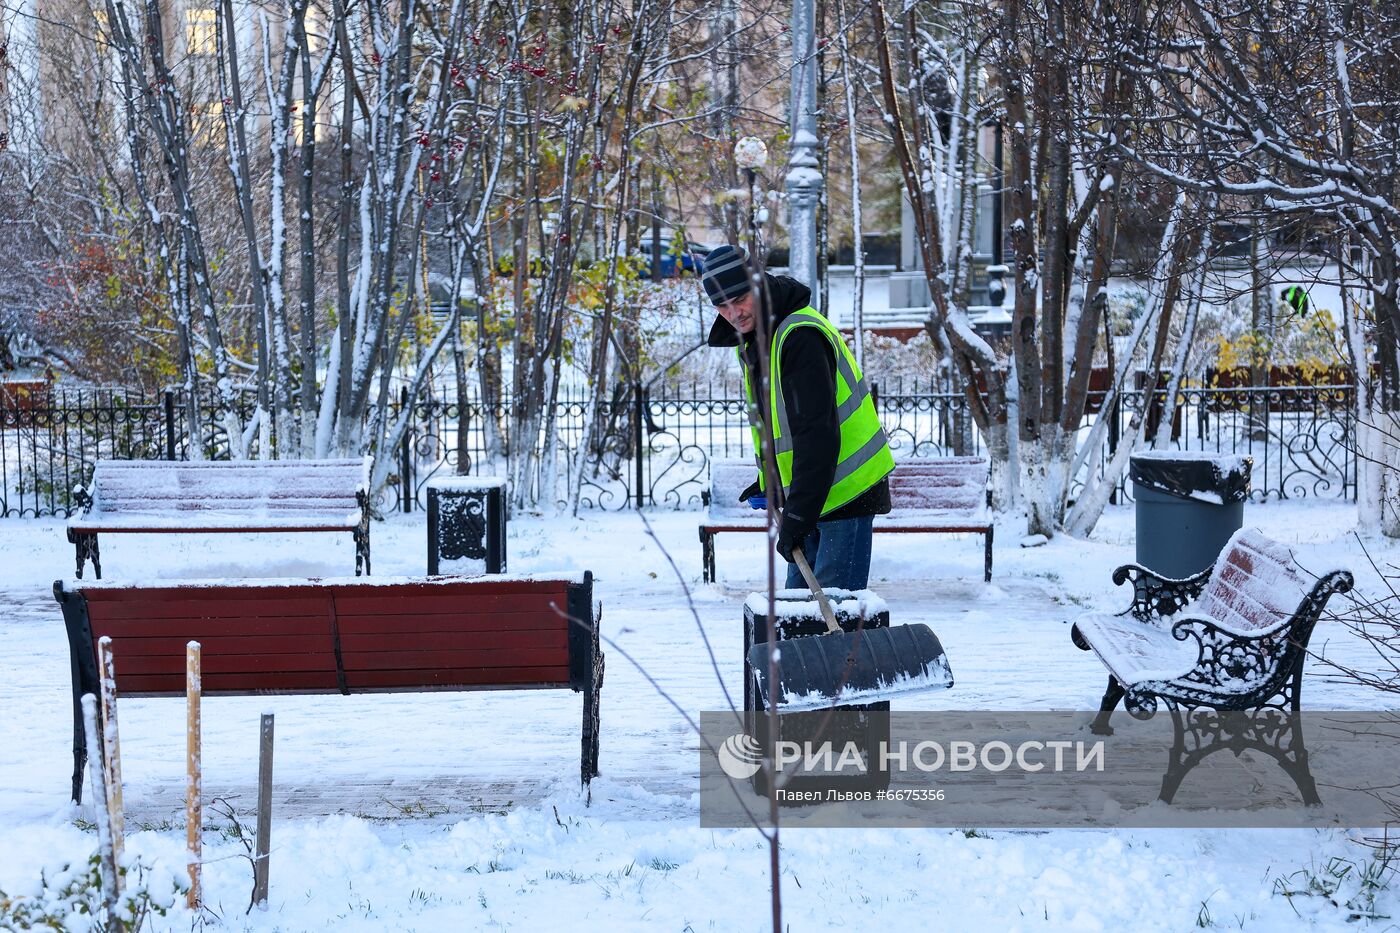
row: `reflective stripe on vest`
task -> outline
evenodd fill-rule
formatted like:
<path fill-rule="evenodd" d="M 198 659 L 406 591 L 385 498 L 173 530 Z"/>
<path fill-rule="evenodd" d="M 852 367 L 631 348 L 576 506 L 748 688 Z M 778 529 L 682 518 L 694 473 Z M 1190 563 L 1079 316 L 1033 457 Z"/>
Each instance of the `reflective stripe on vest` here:
<path fill-rule="evenodd" d="M 770 353 L 770 377 L 773 385 L 781 387 L 781 351 L 786 338 L 796 327 L 817 327 L 832 345 L 836 366 L 836 393 L 837 415 L 840 432 L 840 449 L 835 476 L 822 510 L 823 515 L 841 507 L 874 486 L 894 469 L 894 460 L 876 412 L 873 399 L 856 362 L 836 328 L 822 315 L 807 306 L 784 319 L 773 336 Z M 789 418 L 782 391 L 770 392 L 770 413 L 778 469 L 785 493 L 791 491 L 793 450 Z M 740 346 L 738 351 L 750 407 L 751 432 L 759 467 L 760 485 L 765 483 L 762 465 L 762 442 L 755 390 Z"/>

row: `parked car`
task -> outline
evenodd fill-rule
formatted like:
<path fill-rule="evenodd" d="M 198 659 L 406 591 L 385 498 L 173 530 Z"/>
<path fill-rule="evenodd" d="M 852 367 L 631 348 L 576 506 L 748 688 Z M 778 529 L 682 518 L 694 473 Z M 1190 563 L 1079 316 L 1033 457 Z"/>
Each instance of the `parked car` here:
<path fill-rule="evenodd" d="M 698 275 L 704 272 L 704 257 L 710 252 L 711 247 L 703 244 L 687 241 L 683 250 L 674 238 L 664 235 L 661 240 L 660 273 L 663 278 L 672 278 L 687 272 Z M 644 263 L 641 274 L 645 277 L 653 276 L 654 262 L 652 255 L 652 241 L 649 234 L 644 234 L 636 253 L 642 257 Z"/>

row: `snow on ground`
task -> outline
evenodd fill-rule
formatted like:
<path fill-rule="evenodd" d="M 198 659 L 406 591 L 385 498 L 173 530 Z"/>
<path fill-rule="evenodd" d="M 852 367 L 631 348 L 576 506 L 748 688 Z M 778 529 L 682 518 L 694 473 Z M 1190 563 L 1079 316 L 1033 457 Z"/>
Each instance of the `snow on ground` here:
<path fill-rule="evenodd" d="M 761 535 L 723 535 L 718 540 L 719 585 L 701 585 L 696 512 L 647 512 L 655 539 L 635 512 L 512 520 L 508 553 L 512 572 L 591 569 L 608 639 L 600 776 L 587 803 L 577 785 L 579 699 L 560 691 L 207 699 L 204 705 L 206 795 L 228 797 L 244 825 L 251 826 L 259 712 L 276 711 L 276 792 L 269 910 L 245 914 L 252 874 L 227 817 L 207 812 L 205 891 L 214 926 L 234 930 L 670 929 L 757 930 L 768 927 L 768 851 L 757 831 L 698 829 L 697 743 L 684 718 L 622 654 L 628 654 L 687 715 L 721 707 L 739 693 L 742 599 L 763 584 Z M 1337 899 L 1281 895 L 1334 867 L 1368 863 L 1359 834 L 1313 831 L 963 831 L 911 830 L 792 830 L 783 836 L 784 919 L 795 930 L 925 924 L 963 930 L 1184 930 L 1202 923 L 1249 930 L 1348 928 L 1348 879 Z M 873 588 L 888 600 L 894 621 L 927 621 L 946 646 L 957 680 L 954 690 L 896 704 L 897 708 L 1082 709 L 1095 707 L 1105 679 L 1099 664 L 1069 643 L 1069 621 L 1084 608 L 1119 610 L 1127 599 L 1109 580 L 1111 568 L 1132 558 L 1135 519 L 1129 508 L 1113 508 L 1089 542 L 1057 538 L 1044 547 L 1021 549 L 1015 522 L 999 529 L 993 583 L 982 584 L 980 537 L 877 535 Z M 96 838 L 66 800 L 72 760 L 68 651 L 50 584 L 72 572 L 72 552 L 58 520 L 6 521 L 0 534 L 0 891 L 23 894 L 66 861 L 86 859 Z M 102 541 L 104 571 L 110 579 L 345 575 L 354 566 L 350 535 L 109 536 Z M 176 699 L 124 699 L 120 706 L 129 852 L 175 876 L 183 872 L 183 707 Z M 1356 510 L 1345 503 L 1310 502 L 1248 506 L 1245 520 L 1294 545 L 1305 568 L 1350 566 L 1363 588 L 1379 583 L 1350 532 Z M 420 512 L 375 524 L 372 533 L 376 575 L 422 573 L 426 559 L 424 516 Z M 1330 682 L 1314 662 L 1303 695 L 1313 708 L 1367 708 L 1381 701 L 1354 686 Z M 1321 625 L 1313 647 L 1341 660 L 1364 661 L 1363 649 L 1334 624 Z M 156 927 L 187 930 L 194 919 L 180 906 Z M 1366 542 L 1377 562 L 1396 561 L 1400 550 L 1385 542 Z M 1396 893 L 1386 891 L 1378 912 L 1400 916 Z M 693 597 L 693 613 L 671 566 L 673 559 Z"/>

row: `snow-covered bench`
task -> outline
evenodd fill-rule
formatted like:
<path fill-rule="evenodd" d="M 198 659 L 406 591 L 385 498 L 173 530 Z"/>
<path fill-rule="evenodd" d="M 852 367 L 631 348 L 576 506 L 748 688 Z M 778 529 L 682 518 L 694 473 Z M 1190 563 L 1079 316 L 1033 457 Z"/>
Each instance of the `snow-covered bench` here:
<path fill-rule="evenodd" d="M 98 691 L 97 643 L 104 635 L 112 639 L 117 692 L 123 696 L 184 696 L 186 643 L 201 643 L 202 690 L 205 695 L 322 694 L 560 688 L 583 693 L 581 776 L 585 785 L 597 774 L 599 707 L 603 670 L 590 572 L 562 575 L 521 577 L 196 581 L 172 583 L 54 582 L 54 592 L 63 612 L 72 661 L 74 713 L 73 800 L 80 801 L 85 748 L 80 705 L 81 695 Z"/>
<path fill-rule="evenodd" d="M 910 459 L 898 462 L 890 478 L 892 512 L 875 518 L 873 529 L 875 533 L 976 533 L 984 537 L 984 579 L 990 582 L 992 567 L 993 525 L 988 502 L 988 462 L 984 458 L 968 457 Z M 707 520 L 699 526 L 704 582 L 715 582 L 716 574 L 714 535 L 723 532 L 756 532 L 766 530 L 766 514 L 738 501 L 739 495 L 757 478 L 757 468 L 752 459 L 718 459 L 711 462 L 710 489 L 701 495 L 708 508 Z"/>
<path fill-rule="evenodd" d="M 1134 563 L 1117 568 L 1113 575 L 1114 584 L 1133 583 L 1135 600 L 1121 614 L 1090 613 L 1077 618 L 1071 632 L 1074 645 L 1094 652 L 1109 671 L 1109 683 L 1091 730 L 1099 734 L 1112 734 L 1108 718 L 1121 699 L 1132 716 L 1145 720 L 1155 714 L 1159 699 L 1167 705 L 1174 720 L 1175 742 L 1160 798 L 1169 803 L 1185 774 L 1205 756 L 1221 748 L 1257 747 L 1244 736 L 1186 739 L 1187 732 L 1202 732 L 1193 714 L 1199 709 L 1252 712 L 1267 710 L 1272 729 L 1299 712 L 1304 662 L 1309 638 L 1331 594 L 1350 591 L 1354 577 L 1346 570 L 1335 570 L 1313 580 L 1299 568 L 1289 548 L 1249 527 L 1234 533 L 1211 569 L 1184 580 L 1166 579 Z M 1306 803 L 1318 803 L 1299 730 L 1292 744 L 1273 742 L 1264 746 L 1296 781 Z"/>
<path fill-rule="evenodd" d="M 371 457 L 348 459 L 216 462 L 146 461 L 101 460 L 96 463 L 91 483 L 74 491 L 82 511 L 67 520 L 67 537 L 76 547 L 76 576 L 82 578 L 85 561 L 92 560 L 96 578 L 101 579 L 98 533 L 352 532 L 356 551 L 356 575 L 370 572 L 369 504 L 368 487 Z"/>

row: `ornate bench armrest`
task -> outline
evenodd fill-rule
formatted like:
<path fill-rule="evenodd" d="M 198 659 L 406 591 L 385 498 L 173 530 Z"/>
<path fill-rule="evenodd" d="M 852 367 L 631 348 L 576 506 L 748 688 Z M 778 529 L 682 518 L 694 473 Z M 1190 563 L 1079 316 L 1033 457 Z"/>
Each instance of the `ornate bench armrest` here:
<path fill-rule="evenodd" d="M 90 511 L 93 504 L 93 499 L 90 490 L 82 484 L 76 484 L 72 490 L 72 502 L 84 515 Z"/>
<path fill-rule="evenodd" d="M 1203 637 L 1220 640 L 1258 640 L 1275 637 L 1280 631 L 1288 628 L 1296 620 L 1296 615 L 1282 617 L 1269 627 L 1250 630 L 1241 629 L 1225 621 L 1189 613 L 1182 613 L 1170 619 L 1171 629 L 1174 636 L 1181 641 L 1191 637 Z"/>
<path fill-rule="evenodd" d="M 1137 564 L 1128 564 L 1118 567 L 1114 572 L 1112 578 L 1116 586 L 1132 580 L 1134 590 L 1133 601 L 1127 612 L 1143 623 L 1155 622 L 1163 616 L 1173 615 L 1199 596 L 1211 576 L 1209 569 L 1184 579 L 1167 578 Z"/>
<path fill-rule="evenodd" d="M 1217 691 L 1246 693 L 1257 690 L 1273 675 L 1289 654 L 1291 635 L 1297 616 L 1286 618 L 1268 629 L 1254 632 L 1241 632 L 1212 619 L 1187 615 L 1172 620 L 1172 635 L 1180 641 L 1194 640 L 1199 652 L 1195 668 L 1183 679 Z"/>

